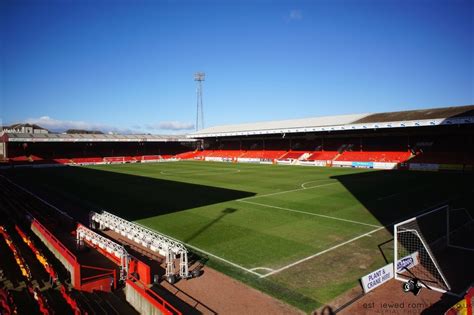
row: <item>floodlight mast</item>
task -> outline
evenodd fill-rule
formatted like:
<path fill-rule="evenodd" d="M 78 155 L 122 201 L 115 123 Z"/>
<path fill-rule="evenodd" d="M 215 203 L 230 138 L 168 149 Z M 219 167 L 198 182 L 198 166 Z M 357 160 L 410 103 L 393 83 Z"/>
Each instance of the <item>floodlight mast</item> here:
<path fill-rule="evenodd" d="M 196 121 L 196 125 L 195 127 L 197 132 L 200 129 L 204 128 L 204 118 L 203 103 L 202 99 L 203 93 L 202 83 L 205 79 L 205 73 L 203 72 L 196 72 L 194 75 L 194 79 L 197 83 L 197 87 L 196 91 L 197 95 Z"/>

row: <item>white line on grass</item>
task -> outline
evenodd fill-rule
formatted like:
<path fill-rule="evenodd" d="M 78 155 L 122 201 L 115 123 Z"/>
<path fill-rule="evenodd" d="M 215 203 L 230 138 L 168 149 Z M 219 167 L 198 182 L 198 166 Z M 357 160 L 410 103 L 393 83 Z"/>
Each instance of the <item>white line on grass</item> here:
<path fill-rule="evenodd" d="M 253 274 L 258 276 L 262 275 L 258 273 L 250 269 L 249 269 L 223 258 L 208 252 L 197 247 L 184 242 L 180 240 L 161 232 L 158 230 L 134 221 L 133 223 L 138 225 L 146 229 L 153 230 L 154 230 L 160 233 L 177 242 L 184 244 L 185 246 L 193 249 L 207 255 L 222 261 L 237 268 Z"/>
<path fill-rule="evenodd" d="M 196 175 L 211 176 L 222 175 L 221 171 L 224 171 L 225 174 L 230 174 L 239 173 L 242 171 L 239 169 L 234 170 L 232 169 L 213 169 L 204 171 L 203 170 L 197 171 L 177 171 L 179 172 L 171 171 L 160 171 L 160 174 L 165 175 L 172 175 L 170 176 L 177 175 L 175 176 L 184 175 Z"/>
<path fill-rule="evenodd" d="M 245 201 L 245 200 L 258 198 L 271 196 L 288 193 L 292 192 L 305 190 L 312 189 L 320 187 L 327 186 L 331 185 L 338 184 L 338 182 L 333 182 L 335 183 L 331 183 L 314 186 L 307 188 L 306 187 L 289 190 L 285 191 L 281 191 L 273 193 L 266 194 L 249 197 L 241 199 L 236 200 L 238 201 Z M 301 185 L 305 184 L 307 183 L 304 183 Z"/>
<path fill-rule="evenodd" d="M 406 217 L 400 220 L 396 220 L 390 223 L 373 230 L 344 242 L 322 251 L 292 263 L 286 266 L 282 267 L 259 277 L 264 278 L 280 272 L 287 269 L 306 261 L 321 255 L 333 250 L 337 248 L 348 244 L 363 237 L 371 237 L 371 233 L 372 234 L 384 228 L 392 226 L 398 222 L 405 221 Z M 446 203 L 446 201 L 439 203 L 434 206 L 429 207 L 411 215 L 413 216 L 417 216 L 432 210 L 429 210 L 435 208 L 438 206 Z"/>
<path fill-rule="evenodd" d="M 376 232 L 386 227 L 383 226 L 378 228 L 361 235 L 360 235 L 349 240 L 341 243 L 334 246 L 302 259 L 285 266 L 270 272 L 264 275 L 261 275 L 260 278 L 265 278 L 267 277 L 275 274 L 292 267 L 306 261 L 326 253 L 333 250 L 364 237 Z"/>
<path fill-rule="evenodd" d="M 306 187 L 307 184 L 319 182 L 323 181 L 327 181 L 329 180 L 334 183 L 339 183 L 334 181 L 336 180 L 328 178 L 326 179 L 322 179 L 316 180 L 305 182 L 300 185 L 303 189 L 310 189 L 315 187 L 319 187 L 319 184 L 318 186 Z"/>
<path fill-rule="evenodd" d="M 249 269 L 253 271 L 258 270 L 266 270 L 271 272 L 272 271 L 274 270 L 272 268 L 262 267 L 256 267 L 251 269 Z"/>
<path fill-rule="evenodd" d="M 377 227 L 378 228 L 382 226 L 378 225 L 375 225 L 362 222 L 330 216 L 326 215 L 309 212 L 298 210 L 287 208 L 276 206 L 260 203 L 244 200 L 241 200 L 243 199 L 237 201 L 242 202 L 261 206 L 266 207 L 282 210 L 292 212 L 304 214 L 321 217 L 328 219 L 341 221 L 362 225 L 373 227 Z"/>
<path fill-rule="evenodd" d="M 256 272 L 252 270 L 254 269 L 249 269 L 237 264 L 225 259 L 210 253 L 192 245 L 185 243 L 183 243 L 186 246 L 190 248 L 192 248 L 200 252 L 217 259 L 222 261 L 228 264 L 245 271 L 253 274 L 260 277 L 262 275 Z M 181 241 L 178 242 L 180 242 L 182 243 Z"/>

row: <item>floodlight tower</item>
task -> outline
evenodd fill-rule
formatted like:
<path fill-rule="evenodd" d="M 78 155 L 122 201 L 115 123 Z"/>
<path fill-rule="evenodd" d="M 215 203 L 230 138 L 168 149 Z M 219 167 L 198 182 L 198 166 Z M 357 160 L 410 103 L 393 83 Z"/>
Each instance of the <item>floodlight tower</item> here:
<path fill-rule="evenodd" d="M 194 75 L 194 79 L 197 83 L 197 90 L 196 88 L 197 96 L 197 103 L 196 124 L 196 132 L 200 129 L 204 128 L 204 113 L 203 109 L 202 92 L 202 83 L 205 79 L 205 73 L 201 72 L 196 72 Z"/>

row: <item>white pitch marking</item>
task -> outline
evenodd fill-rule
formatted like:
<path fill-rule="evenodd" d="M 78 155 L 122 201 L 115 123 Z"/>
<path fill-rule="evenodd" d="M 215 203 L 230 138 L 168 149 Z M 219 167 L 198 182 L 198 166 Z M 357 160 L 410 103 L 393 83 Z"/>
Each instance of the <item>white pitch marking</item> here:
<path fill-rule="evenodd" d="M 333 181 L 336 181 L 333 179 L 329 179 L 329 178 L 327 179 L 322 179 L 316 180 L 305 182 L 300 185 L 303 189 L 310 189 L 314 187 L 318 187 L 319 185 L 318 186 L 306 187 L 307 184 L 323 181 L 327 181 L 329 180 L 335 183 L 338 183 Z"/>
<path fill-rule="evenodd" d="M 376 227 L 378 228 L 382 226 L 378 225 L 375 225 L 357 221 L 346 219 L 331 216 L 325 215 L 309 212 L 298 210 L 287 208 L 270 205 L 266 204 L 249 201 L 241 199 L 236 201 L 252 204 L 261 206 L 266 207 L 278 209 L 286 211 L 305 214 L 315 216 L 321 217 L 329 219 L 347 222 L 355 224 L 363 225 L 372 227 Z"/>
<path fill-rule="evenodd" d="M 253 271 L 258 270 L 266 270 L 271 272 L 272 271 L 274 270 L 272 268 L 262 267 L 256 267 L 251 269 L 249 269 Z"/>
<path fill-rule="evenodd" d="M 225 171 L 223 172 L 227 174 L 232 174 L 241 172 L 240 168 L 236 170 L 228 169 L 213 169 L 211 170 L 206 171 L 200 170 L 201 171 L 196 171 L 178 172 L 160 171 L 160 174 L 165 175 L 172 175 L 170 176 L 177 175 L 175 176 L 184 175 L 196 175 L 211 176 L 222 175 L 221 171 Z"/>
<path fill-rule="evenodd" d="M 264 275 L 261 275 L 260 278 L 265 278 L 267 277 L 275 274 L 292 267 L 306 261 L 321 255 L 338 248 L 354 241 L 363 237 L 367 236 L 380 230 L 386 227 L 383 226 L 378 228 L 361 235 L 360 235 L 342 243 L 336 245 L 327 249 L 297 261 L 285 266 L 268 273 Z"/>
<path fill-rule="evenodd" d="M 292 192 L 305 190 L 312 189 L 325 186 L 333 185 L 339 183 L 334 182 L 336 183 L 331 183 L 314 186 L 307 188 L 301 188 L 284 191 L 280 191 L 278 192 L 260 195 L 239 199 L 236 201 L 244 201 L 249 199 L 253 199 L 257 198 L 270 196 L 288 193 Z"/>
<path fill-rule="evenodd" d="M 207 255 L 215 258 L 233 266 L 240 269 L 258 276 L 260 277 L 262 275 L 250 269 L 246 268 L 242 266 L 220 257 L 203 250 L 197 247 L 190 245 L 186 243 L 183 243 L 184 244 L 188 247 L 192 248 L 198 251 Z M 182 243 L 183 242 L 179 241 L 180 242 Z"/>
<path fill-rule="evenodd" d="M 207 255 L 215 258 L 233 266 L 240 269 L 258 276 L 262 275 L 258 273 L 235 263 L 223 258 L 208 252 L 197 247 L 181 241 L 181 240 L 177 239 L 165 234 L 167 237 L 178 242 L 183 244 L 188 247 L 196 250 Z M 137 222 L 132 222 L 144 228 L 154 230 L 161 233 L 161 232 L 156 229 L 151 228 Z"/>

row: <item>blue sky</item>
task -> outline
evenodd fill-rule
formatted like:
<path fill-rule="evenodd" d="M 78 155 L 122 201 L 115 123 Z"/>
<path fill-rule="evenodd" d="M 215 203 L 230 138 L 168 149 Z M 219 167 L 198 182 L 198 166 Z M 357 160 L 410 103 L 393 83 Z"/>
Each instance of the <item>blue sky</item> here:
<path fill-rule="evenodd" d="M 23 121 L 36 122 L 56 130 L 72 127 L 95 128 L 107 130 L 159 133 L 189 132 L 195 122 L 196 92 L 193 72 L 205 71 L 204 96 L 205 125 L 211 126 L 224 124 L 342 114 L 390 111 L 470 104 L 474 104 L 474 24 L 474 1 L 449 0 L 297 1 L 224 1 L 31 1 L 5 0 L 0 3 L 1 49 L 0 121 L 6 124 Z"/>

